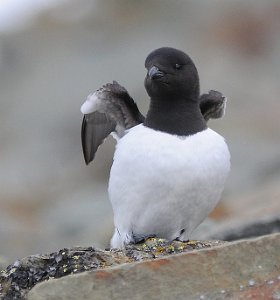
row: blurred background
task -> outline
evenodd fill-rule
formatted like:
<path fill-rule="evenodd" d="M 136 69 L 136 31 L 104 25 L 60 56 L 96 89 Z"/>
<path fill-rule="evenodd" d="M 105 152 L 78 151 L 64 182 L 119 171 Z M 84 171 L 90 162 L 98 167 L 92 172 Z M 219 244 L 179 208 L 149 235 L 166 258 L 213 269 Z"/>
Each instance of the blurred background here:
<path fill-rule="evenodd" d="M 105 83 L 115 80 L 126 87 L 139 106 L 145 114 L 149 105 L 143 82 L 145 74 L 144 61 L 149 52 L 161 46 L 171 46 L 187 52 L 193 59 L 199 71 L 201 83 L 201 93 L 216 88 L 228 97 L 227 111 L 224 119 L 210 121 L 209 126 L 225 137 L 232 155 L 232 169 L 221 203 L 210 217 L 194 234 L 194 238 L 208 237 L 206 233 L 214 226 L 280 214 L 280 81 L 280 4 L 279 0 L 217 1 L 156 0 L 152 1 L 112 0 L 0 0 L 0 237 L 0 255 L 9 261 L 31 254 L 54 251 L 64 247 L 79 245 L 107 247 L 113 230 L 113 216 L 107 193 L 107 184 L 114 148 L 114 141 L 110 137 L 99 151 L 95 161 L 88 166 L 84 164 L 80 140 L 80 129 L 82 118 L 80 106 L 88 94 Z"/>

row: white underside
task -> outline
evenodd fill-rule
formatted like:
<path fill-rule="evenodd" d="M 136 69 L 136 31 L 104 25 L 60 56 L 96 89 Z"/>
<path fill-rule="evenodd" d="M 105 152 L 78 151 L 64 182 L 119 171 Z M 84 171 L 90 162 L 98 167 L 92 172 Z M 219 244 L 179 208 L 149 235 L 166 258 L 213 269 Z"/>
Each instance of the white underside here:
<path fill-rule="evenodd" d="M 151 129 L 139 124 L 130 130 L 117 144 L 109 182 L 109 195 L 113 208 L 116 231 L 111 241 L 112 248 L 119 248 L 128 243 L 133 241 L 133 236 L 143 236 L 154 235 L 171 240 L 179 237 L 183 240 L 187 240 L 190 234 L 207 216 L 214 208 L 219 201 L 230 166 L 230 155 L 226 144 L 223 138 L 211 129 L 207 129 L 194 135 L 186 137 L 180 137 Z M 185 230 L 184 234 L 180 236 L 181 229 Z"/>

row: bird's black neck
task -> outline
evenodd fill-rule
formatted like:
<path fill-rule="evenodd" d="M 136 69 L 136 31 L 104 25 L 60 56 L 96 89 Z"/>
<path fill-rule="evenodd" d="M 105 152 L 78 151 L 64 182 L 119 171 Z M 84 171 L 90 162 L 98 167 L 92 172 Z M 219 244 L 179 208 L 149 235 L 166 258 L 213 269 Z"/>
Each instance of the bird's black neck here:
<path fill-rule="evenodd" d="M 191 135 L 204 130 L 208 127 L 201 113 L 198 99 L 172 99 L 152 98 L 151 100 L 149 109 L 145 120 L 144 125 L 153 129 L 176 135 L 183 136 Z"/>

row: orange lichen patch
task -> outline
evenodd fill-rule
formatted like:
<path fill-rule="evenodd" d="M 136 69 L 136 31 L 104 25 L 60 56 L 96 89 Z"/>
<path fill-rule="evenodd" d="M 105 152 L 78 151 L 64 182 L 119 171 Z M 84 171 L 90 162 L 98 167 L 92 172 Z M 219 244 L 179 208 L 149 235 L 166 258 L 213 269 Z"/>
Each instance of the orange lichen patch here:
<path fill-rule="evenodd" d="M 40 201 L 20 198 L 21 199 L 9 199 L 5 201 L 1 201 L 0 206 L 0 210 L 5 212 L 10 216 L 20 222 L 24 225 L 30 226 L 30 229 L 37 224 L 37 212 L 41 210 L 43 205 Z"/>
<path fill-rule="evenodd" d="M 221 18 L 217 18 L 208 28 L 208 30 L 204 33 L 208 35 L 208 39 L 214 39 L 214 45 L 216 43 L 229 46 L 239 54 L 250 56 L 263 54 L 267 47 L 267 38 L 274 26 L 275 22 L 271 16 L 272 11 L 268 10 L 264 11 L 262 9 L 261 14 L 245 9 L 237 8 L 236 9 L 224 14 Z"/>
<path fill-rule="evenodd" d="M 100 270 L 101 271 L 96 271 L 95 276 L 96 279 L 106 280 L 112 277 L 112 274 L 111 273 L 106 271 Z"/>
<path fill-rule="evenodd" d="M 231 216 L 231 212 L 229 208 L 226 203 L 222 202 L 210 213 L 209 218 L 219 221 L 219 220 L 223 220 L 228 217 Z"/>
<path fill-rule="evenodd" d="M 171 262 L 167 259 L 160 259 L 152 261 L 147 261 L 144 263 L 143 264 L 144 267 L 147 267 L 153 270 L 157 270 L 161 268 L 162 266 L 169 265 Z"/>

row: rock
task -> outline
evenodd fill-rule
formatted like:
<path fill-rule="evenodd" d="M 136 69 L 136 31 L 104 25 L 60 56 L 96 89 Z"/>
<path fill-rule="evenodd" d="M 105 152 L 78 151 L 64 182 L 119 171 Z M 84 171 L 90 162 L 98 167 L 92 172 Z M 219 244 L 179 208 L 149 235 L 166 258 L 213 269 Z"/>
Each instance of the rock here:
<path fill-rule="evenodd" d="M 174 241 L 170 242 L 163 239 L 151 238 L 141 244 L 133 245 L 129 245 L 123 250 L 116 249 L 108 250 L 99 250 L 92 247 L 77 247 L 69 249 L 64 249 L 50 254 L 38 255 L 33 255 L 16 261 L 0 273 L 0 295 L 5 299 L 20 299 L 24 297 L 27 291 L 39 282 L 53 278 L 57 278 L 89 270 L 101 269 L 127 263 L 157 258 L 173 254 L 180 253 L 192 250 L 207 248 L 225 243 L 218 241 L 206 242 L 192 241 L 186 242 Z"/>
<path fill-rule="evenodd" d="M 236 221 L 228 223 L 222 229 L 220 226 L 211 234 L 211 238 L 215 238 L 223 240 L 232 241 L 246 238 L 250 238 L 259 236 L 272 233 L 280 232 L 280 219 L 279 215 L 273 216 L 264 217 L 260 219 L 256 220 L 249 220 L 241 222 Z"/>
<path fill-rule="evenodd" d="M 97 270 L 64 277 L 59 279 L 46 281 L 37 285 L 28 294 L 27 300 L 64 300 L 79 299 L 83 300 L 104 299 L 211 299 L 279 299 L 280 291 L 280 233 L 253 239 L 234 242 L 207 249 L 163 257 L 157 259 L 123 264 Z"/>
<path fill-rule="evenodd" d="M 218 206 L 219 213 L 218 218 L 210 220 L 210 218 L 204 222 L 193 232 L 192 239 L 205 240 L 214 239 L 231 241 L 246 238 L 250 238 L 278 232 L 280 232 L 280 204 L 279 206 L 280 192 L 279 185 L 280 179 L 279 175 L 276 180 L 272 180 L 267 184 L 250 192 L 237 197 L 232 198 Z"/>
<path fill-rule="evenodd" d="M 215 239 L 220 240 L 233 241 L 247 238 L 251 238 L 269 234 L 273 233 L 280 232 L 280 219 L 279 215 L 273 215 L 269 216 L 265 216 L 261 218 L 255 219 L 248 219 L 246 220 L 242 218 L 233 218 L 226 221 L 219 222 L 215 222 L 208 220 L 201 227 L 197 229 L 192 238 L 205 239 Z"/>

